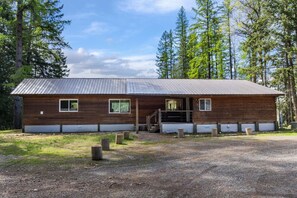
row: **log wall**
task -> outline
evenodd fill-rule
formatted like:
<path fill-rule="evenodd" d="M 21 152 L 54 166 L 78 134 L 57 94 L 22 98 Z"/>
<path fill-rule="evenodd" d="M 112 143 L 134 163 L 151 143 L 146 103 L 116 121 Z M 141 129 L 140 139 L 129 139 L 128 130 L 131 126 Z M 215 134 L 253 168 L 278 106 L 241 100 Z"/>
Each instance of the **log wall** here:
<path fill-rule="evenodd" d="M 163 110 L 165 109 L 165 99 L 179 97 L 149 96 L 132 96 L 114 95 L 110 96 L 106 95 L 85 95 L 71 96 L 24 96 L 23 125 L 51 125 L 56 124 L 60 125 L 67 124 L 94 124 L 98 123 L 103 124 L 135 124 L 135 98 L 139 98 L 139 124 L 145 124 L 146 116 L 151 114 L 156 110 L 160 108 Z M 256 122 L 270 122 L 276 121 L 276 109 L 275 98 L 274 96 L 226 97 L 204 97 L 203 98 L 212 98 L 212 111 L 206 112 L 199 111 L 198 104 L 199 97 L 193 97 L 193 102 L 191 102 L 191 109 L 193 109 L 193 123 L 213 123 Z M 109 99 L 131 99 L 131 114 L 109 114 Z M 79 99 L 79 112 L 59 112 L 59 99 Z M 42 116 L 39 111 L 44 111 Z"/>
<path fill-rule="evenodd" d="M 211 98 L 212 107 L 212 111 L 199 111 L 199 104 L 198 106 L 199 97 L 194 97 L 193 108 L 194 109 L 193 116 L 193 123 L 231 123 L 240 122 L 244 123 L 257 122 L 273 122 L 277 120 L 276 113 L 276 105 L 274 96 L 257 96 L 235 97 L 222 97 L 217 96 L 215 97 L 200 97 L 203 98 Z"/>

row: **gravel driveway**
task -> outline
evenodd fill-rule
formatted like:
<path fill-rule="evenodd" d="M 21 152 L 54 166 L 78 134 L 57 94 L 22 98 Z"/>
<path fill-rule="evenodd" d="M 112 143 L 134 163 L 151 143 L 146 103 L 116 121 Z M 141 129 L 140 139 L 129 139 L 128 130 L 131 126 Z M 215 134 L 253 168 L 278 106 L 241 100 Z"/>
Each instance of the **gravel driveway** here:
<path fill-rule="evenodd" d="M 32 168 L 19 166 L 7 167 L 0 170 L 0 197 L 133 197 L 213 197 L 297 197 L 297 136 L 289 136 L 285 137 L 279 136 L 242 136 L 211 138 L 199 138 L 187 137 L 181 140 L 173 137 L 156 134 L 141 133 L 138 140 L 145 140 L 147 144 L 139 143 L 133 146 L 104 153 L 105 160 L 98 162 L 91 162 L 89 166 L 83 167 L 79 166 L 57 167 L 43 165 L 39 167 Z"/>

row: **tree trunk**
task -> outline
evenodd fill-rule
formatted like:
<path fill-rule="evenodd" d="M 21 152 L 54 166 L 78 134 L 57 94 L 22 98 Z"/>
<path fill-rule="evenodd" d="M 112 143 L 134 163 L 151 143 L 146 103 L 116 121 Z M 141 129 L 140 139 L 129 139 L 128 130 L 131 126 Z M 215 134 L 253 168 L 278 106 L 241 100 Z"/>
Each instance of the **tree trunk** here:
<path fill-rule="evenodd" d="M 227 10 L 227 18 L 228 34 L 228 41 L 229 47 L 228 45 L 229 49 L 229 65 L 230 75 L 230 79 L 233 79 L 233 65 L 232 50 L 231 35 L 230 19 L 230 5 L 229 3 Z"/>
<path fill-rule="evenodd" d="M 22 0 L 18 0 L 17 5 L 17 18 L 16 37 L 16 67 L 17 69 L 21 67 L 22 67 L 22 58 L 23 44 L 23 40 L 22 36 L 23 32 L 23 15 Z"/>
<path fill-rule="evenodd" d="M 294 119 L 297 123 L 297 103 L 296 86 L 295 75 L 293 63 L 293 59 L 291 57 L 290 60 L 290 68 L 291 66 L 289 74 L 290 89 L 292 100 L 294 115 L 295 115 Z"/>
<path fill-rule="evenodd" d="M 265 50 L 264 55 L 264 63 L 263 68 L 264 66 L 263 70 L 264 68 L 264 86 L 267 87 L 267 62 L 266 57 L 267 53 Z"/>
<path fill-rule="evenodd" d="M 233 78 L 236 79 L 237 79 L 237 65 L 236 58 L 235 53 L 236 55 L 235 51 L 235 47 L 233 44 L 233 56 L 234 54 L 233 58 L 234 64 L 233 63 L 234 70 L 234 74 Z"/>
<path fill-rule="evenodd" d="M 206 9 L 207 20 L 206 18 L 207 22 L 207 48 L 208 64 L 208 79 L 211 79 L 212 78 L 211 71 L 211 60 L 210 45 L 210 34 L 209 36 L 210 28 L 210 23 L 209 8 L 209 1 L 207 1 L 207 9 L 206 7 L 207 11 Z"/>
<path fill-rule="evenodd" d="M 22 127 L 22 98 L 18 96 L 15 96 L 14 99 L 14 115 L 13 120 L 14 128 L 17 129 L 21 129 Z"/>
<path fill-rule="evenodd" d="M 22 36 L 23 26 L 23 15 L 22 0 L 18 0 L 17 5 L 17 19 L 16 34 L 16 69 L 18 69 L 22 67 L 22 60 L 23 40 Z M 22 128 L 21 118 L 22 116 L 21 104 L 21 99 L 19 96 L 15 96 L 17 97 L 14 97 L 14 115 L 13 119 L 14 127 L 15 129 L 19 129 Z"/>

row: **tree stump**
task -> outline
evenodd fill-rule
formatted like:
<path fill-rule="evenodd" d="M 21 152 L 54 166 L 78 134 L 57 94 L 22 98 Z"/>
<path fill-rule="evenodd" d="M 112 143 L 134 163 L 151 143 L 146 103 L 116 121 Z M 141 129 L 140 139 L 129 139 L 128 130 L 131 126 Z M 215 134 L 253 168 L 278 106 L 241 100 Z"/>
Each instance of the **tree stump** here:
<path fill-rule="evenodd" d="M 124 133 L 124 138 L 125 140 L 129 140 L 130 132 L 126 131 Z"/>
<path fill-rule="evenodd" d="M 211 133 L 212 137 L 217 137 L 218 136 L 218 132 L 217 128 L 213 128 L 212 131 L 212 135 Z"/>
<path fill-rule="evenodd" d="M 184 138 L 185 137 L 184 133 L 184 129 L 178 129 L 178 138 Z"/>
<path fill-rule="evenodd" d="M 101 143 L 102 149 L 103 151 L 107 151 L 110 150 L 110 146 L 109 139 L 105 139 L 107 138 L 103 139 L 102 138 Z"/>
<path fill-rule="evenodd" d="M 253 129 L 249 128 L 244 129 L 246 130 L 246 135 L 252 135 L 253 133 L 252 134 L 252 130 Z"/>
<path fill-rule="evenodd" d="M 92 156 L 92 160 L 102 160 L 103 157 L 102 152 L 102 147 L 100 145 L 96 145 L 91 147 Z"/>
<path fill-rule="evenodd" d="M 116 134 L 115 141 L 116 144 L 122 144 L 123 143 L 124 135 L 122 134 Z"/>

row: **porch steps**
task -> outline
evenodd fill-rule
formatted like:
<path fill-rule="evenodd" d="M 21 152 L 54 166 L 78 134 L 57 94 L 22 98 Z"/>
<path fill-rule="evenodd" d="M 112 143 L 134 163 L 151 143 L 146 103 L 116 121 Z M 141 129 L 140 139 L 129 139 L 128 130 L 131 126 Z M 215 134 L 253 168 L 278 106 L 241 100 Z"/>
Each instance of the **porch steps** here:
<path fill-rule="evenodd" d="M 158 124 L 155 124 L 151 125 L 151 127 L 147 130 L 151 133 L 154 133 L 159 132 L 160 128 Z"/>

